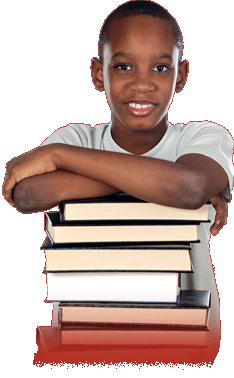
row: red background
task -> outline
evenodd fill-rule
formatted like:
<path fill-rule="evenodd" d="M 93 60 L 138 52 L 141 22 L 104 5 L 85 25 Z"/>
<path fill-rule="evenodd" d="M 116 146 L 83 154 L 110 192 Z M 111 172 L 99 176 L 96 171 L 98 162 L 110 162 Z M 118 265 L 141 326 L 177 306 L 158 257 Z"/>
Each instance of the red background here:
<path fill-rule="evenodd" d="M 0 24 L 2 40 L 1 49 L 1 128 L 3 135 L 1 153 L 1 175 L 3 183 L 5 172 L 5 164 L 11 159 L 36 147 L 54 131 L 70 123 L 85 123 L 93 125 L 110 121 L 110 111 L 103 93 L 97 92 L 92 83 L 90 71 L 92 57 L 98 56 L 98 40 L 101 27 L 105 19 L 122 1 L 92 1 L 82 2 L 70 0 L 64 1 L 22 1 L 10 1 L 1 6 L 1 20 Z M 2 222 L 2 244 L 1 294 L 2 300 L 1 313 L 2 337 L 4 348 L 4 363 L 13 376 L 18 373 L 36 369 L 32 362 L 36 349 L 36 327 L 51 325 L 52 305 L 44 302 L 47 296 L 44 253 L 40 248 L 46 236 L 44 229 L 44 214 L 21 214 L 5 202 L 2 196 L 1 202 Z M 189 60 L 189 71 L 188 80 L 182 93 L 176 95 L 169 111 L 169 121 L 173 123 L 208 120 L 224 125 L 234 137 L 234 127 L 231 121 L 231 105 L 233 90 L 233 50 L 230 44 L 231 38 L 233 18 L 228 6 L 230 1 L 222 1 L 219 6 L 215 6 L 213 1 L 162 0 L 160 4 L 166 8 L 176 19 L 182 31 L 184 42 L 184 51 L 183 58 Z M 234 205 L 230 204 L 228 208 L 228 223 L 217 236 L 211 239 L 211 255 L 221 303 L 221 317 L 222 335 L 221 350 L 216 363 L 210 371 L 215 372 L 220 369 L 224 373 L 233 367 L 231 343 L 234 337 L 232 304 L 233 290 L 233 237 Z M 105 372 L 105 362 L 98 367 Z"/>

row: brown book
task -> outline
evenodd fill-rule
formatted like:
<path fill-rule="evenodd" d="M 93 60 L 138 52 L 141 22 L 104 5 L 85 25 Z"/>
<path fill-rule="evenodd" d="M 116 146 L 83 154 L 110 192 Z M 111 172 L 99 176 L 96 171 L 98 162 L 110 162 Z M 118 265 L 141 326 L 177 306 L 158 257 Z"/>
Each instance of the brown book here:
<path fill-rule="evenodd" d="M 184 345 L 188 346 L 202 345 L 206 345 L 206 338 L 207 330 L 194 328 L 193 329 L 183 328 L 184 329 L 174 327 L 174 329 L 156 328 L 138 329 L 134 328 L 114 328 L 110 329 L 101 327 L 78 327 L 64 326 L 59 331 L 59 339 L 60 345 L 99 345 L 97 346 L 105 345 L 136 345 L 140 346 L 159 345 L 163 346 L 176 345 Z"/>
<path fill-rule="evenodd" d="M 95 323 L 112 324 L 129 324 L 171 326 L 185 326 L 208 327 L 208 317 L 210 305 L 210 299 L 211 295 L 210 291 L 181 290 L 179 299 L 176 304 L 138 303 L 116 303 L 112 302 L 104 303 L 59 303 L 59 322 L 64 323 L 85 324 L 89 323 L 95 325 Z"/>
<path fill-rule="evenodd" d="M 34 364 L 40 367 L 45 364 L 57 365 L 60 366 L 65 363 L 80 366 L 103 364 L 114 365 L 118 366 L 124 364 L 137 365 L 141 366 L 144 364 L 155 366 L 155 361 L 165 364 L 188 364 L 199 367 L 204 364 L 210 366 L 214 361 L 217 355 L 219 349 L 219 345 L 212 337 L 212 344 L 210 345 L 207 337 L 211 331 L 201 330 L 196 328 L 190 329 L 173 327 L 173 329 L 154 329 L 148 330 L 144 338 L 144 332 L 139 332 L 135 329 L 135 334 L 129 330 L 120 329 L 116 334 L 113 329 L 113 338 L 109 337 L 111 331 L 104 328 L 94 329 L 93 337 L 91 340 L 92 330 L 88 327 L 75 329 L 76 336 L 72 339 L 73 333 L 72 329 L 65 329 L 61 331 L 58 327 L 37 327 L 37 339 L 38 351 L 34 358 Z M 149 333 L 153 336 L 147 340 Z M 115 344 L 112 338 L 117 339 Z M 105 338 L 110 340 L 105 343 Z M 81 333 L 83 337 L 80 339 Z"/>

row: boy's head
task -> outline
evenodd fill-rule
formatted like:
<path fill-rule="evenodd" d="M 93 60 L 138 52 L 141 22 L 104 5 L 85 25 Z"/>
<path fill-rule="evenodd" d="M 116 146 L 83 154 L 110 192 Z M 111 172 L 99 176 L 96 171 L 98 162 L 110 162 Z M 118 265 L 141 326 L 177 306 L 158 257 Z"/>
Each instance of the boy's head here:
<path fill-rule="evenodd" d="M 173 18 L 161 7 L 148 1 L 132 1 L 122 5 L 109 16 L 105 23 L 101 32 L 99 45 L 100 59 L 92 58 L 92 76 L 94 84 L 97 90 L 105 92 L 111 110 L 112 120 L 112 135 L 117 143 L 122 146 L 124 141 L 140 137 L 140 141 L 145 147 L 146 141 L 143 137 L 142 131 L 151 144 L 156 144 L 165 133 L 168 108 L 171 104 L 174 93 L 182 90 L 187 78 L 188 66 L 186 61 L 180 62 L 182 53 L 182 37 L 179 29 Z"/>
<path fill-rule="evenodd" d="M 116 8 L 106 19 L 102 27 L 99 38 L 99 57 L 102 64 L 104 60 L 104 48 L 105 44 L 109 41 L 113 28 L 113 23 L 118 20 L 134 16 L 148 15 L 149 16 L 166 20 L 170 25 L 173 31 L 175 43 L 179 51 L 178 57 L 179 63 L 182 57 L 183 49 L 183 41 L 181 31 L 176 21 L 165 8 L 153 2 L 145 0 L 141 1 L 134 0 L 125 3 Z"/>

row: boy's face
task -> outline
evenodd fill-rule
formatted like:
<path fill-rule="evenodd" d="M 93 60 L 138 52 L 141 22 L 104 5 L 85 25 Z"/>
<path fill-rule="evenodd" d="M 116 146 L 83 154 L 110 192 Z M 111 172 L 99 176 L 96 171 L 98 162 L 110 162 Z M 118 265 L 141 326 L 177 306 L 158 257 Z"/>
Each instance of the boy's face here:
<path fill-rule="evenodd" d="M 158 125 L 166 127 L 167 112 L 173 97 L 174 92 L 182 89 L 186 79 L 187 70 L 183 68 L 181 73 L 181 64 L 178 71 L 178 57 L 179 51 L 176 45 L 172 29 L 168 21 L 148 16 L 134 16 L 113 22 L 110 39 L 104 46 L 104 62 L 98 75 L 100 87 L 96 86 L 98 90 L 105 90 L 108 102 L 110 106 L 112 114 L 112 128 L 124 131 L 123 129 L 134 132 L 151 132 Z"/>

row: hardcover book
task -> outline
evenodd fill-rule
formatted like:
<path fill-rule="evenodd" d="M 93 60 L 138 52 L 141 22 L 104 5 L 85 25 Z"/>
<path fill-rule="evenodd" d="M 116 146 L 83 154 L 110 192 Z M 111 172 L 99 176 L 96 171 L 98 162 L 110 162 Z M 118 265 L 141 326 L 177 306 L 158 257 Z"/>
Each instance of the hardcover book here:
<path fill-rule="evenodd" d="M 80 222 L 76 221 L 62 222 L 60 221 L 59 212 L 47 212 L 45 215 L 45 228 L 50 238 L 53 243 L 106 243 L 111 242 L 115 243 L 148 242 L 193 242 L 197 241 L 197 228 L 198 222 L 189 222 L 185 223 L 181 221 L 174 222 L 168 221 L 163 222 L 157 221 L 118 221 Z"/>
<path fill-rule="evenodd" d="M 83 272 L 81 273 L 47 273 L 47 282 L 48 292 L 47 301 L 71 302 L 72 301 L 77 302 L 81 301 L 96 302 L 109 301 L 116 302 L 155 302 L 176 303 L 179 290 L 179 273 L 163 273 L 141 272 L 94 272 Z"/>
<path fill-rule="evenodd" d="M 61 345 L 98 345 L 96 346 L 105 345 L 124 345 L 129 346 L 134 345 L 141 346 L 160 345 L 165 347 L 171 345 L 178 346 L 185 345 L 189 347 L 193 346 L 206 345 L 206 338 L 207 330 L 194 328 L 190 329 L 186 328 L 170 329 L 150 327 L 146 329 L 142 328 L 140 329 L 130 328 L 120 329 L 122 328 L 109 329 L 102 327 L 83 327 L 79 328 L 70 326 L 64 326 L 59 331 L 59 341 Z"/>
<path fill-rule="evenodd" d="M 64 363 L 93 365 L 104 362 L 111 365 L 122 363 L 135 363 L 140 364 L 145 363 L 154 365 L 156 360 L 166 364 L 179 363 L 200 366 L 202 362 L 210 365 L 216 358 L 218 351 L 218 347 L 208 344 L 207 335 L 211 333 L 198 328 L 176 327 L 170 329 L 152 327 L 144 332 L 132 327 L 125 330 L 121 328 L 116 334 L 114 329 L 111 336 L 111 330 L 104 327 L 93 329 L 94 333 L 92 338 L 92 329 L 86 326 L 74 329 L 74 334 L 72 329 L 59 329 L 59 327 L 37 327 L 37 339 L 38 351 L 34 359 L 34 364 L 40 366 L 45 363 L 58 364 Z"/>
<path fill-rule="evenodd" d="M 79 325 L 84 325 L 88 323 L 95 325 L 96 323 L 105 324 L 127 324 L 173 326 L 185 326 L 208 327 L 208 319 L 210 304 L 210 299 L 211 295 L 210 291 L 181 290 L 178 302 L 175 304 L 143 303 L 119 303 L 115 302 L 97 303 L 86 303 L 82 302 L 76 303 L 59 303 L 58 320 L 60 323 L 69 323 Z"/>
<path fill-rule="evenodd" d="M 190 258 L 190 244 L 158 244 L 148 245 L 114 246 L 107 245 L 95 246 L 88 246 L 77 244 L 53 244 L 48 237 L 47 237 L 41 248 L 45 250 L 46 260 L 45 273 L 54 272 L 97 271 L 156 271 L 179 272 L 194 272 Z"/>
<path fill-rule="evenodd" d="M 150 203 L 144 201 L 124 193 L 98 198 L 79 200 L 62 201 L 60 204 L 60 210 L 61 220 L 67 221 L 72 220 L 77 220 L 81 221 L 90 220 L 145 220 L 185 220 L 208 221 L 208 205 L 204 205 L 200 209 L 192 210 L 171 207 Z"/>

